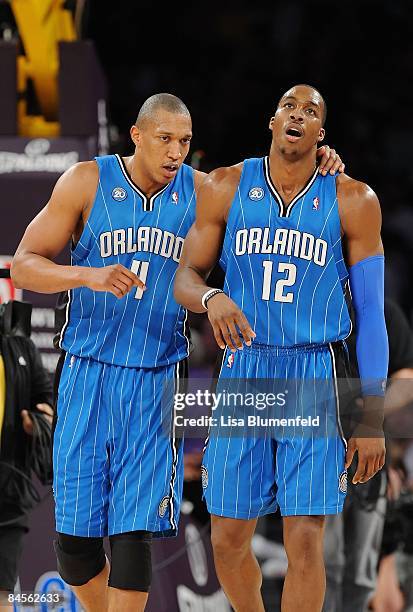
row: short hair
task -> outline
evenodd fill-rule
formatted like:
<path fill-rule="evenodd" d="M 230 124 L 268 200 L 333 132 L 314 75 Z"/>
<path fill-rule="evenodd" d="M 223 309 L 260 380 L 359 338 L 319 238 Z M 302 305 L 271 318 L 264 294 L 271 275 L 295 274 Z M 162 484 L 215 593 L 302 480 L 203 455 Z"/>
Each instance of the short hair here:
<path fill-rule="evenodd" d="M 190 113 L 187 107 L 182 100 L 173 94 L 165 93 L 158 93 L 150 97 L 144 102 L 139 111 L 135 124 L 137 127 L 142 127 L 148 119 L 153 119 L 159 110 L 165 110 L 171 113 L 187 115 L 190 119 Z"/>
<path fill-rule="evenodd" d="M 277 103 L 276 109 L 279 105 L 282 99 L 288 91 L 295 87 L 306 87 L 311 89 L 317 93 L 320 97 L 323 103 L 323 105 L 322 126 L 324 127 L 326 121 L 327 113 L 327 106 L 324 98 L 318 89 L 311 85 L 302 83 L 300 84 L 294 85 L 284 92 L 280 97 Z"/>

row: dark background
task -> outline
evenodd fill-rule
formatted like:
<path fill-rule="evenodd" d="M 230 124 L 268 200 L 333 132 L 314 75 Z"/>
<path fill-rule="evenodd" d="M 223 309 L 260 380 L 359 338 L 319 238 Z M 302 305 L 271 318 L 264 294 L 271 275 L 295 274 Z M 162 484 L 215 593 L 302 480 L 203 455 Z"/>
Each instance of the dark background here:
<path fill-rule="evenodd" d="M 80 34 L 94 41 L 108 81 L 112 150 L 124 154 L 132 153 L 129 129 L 145 99 L 154 93 L 165 91 L 182 97 L 193 116 L 194 138 L 188 161 L 194 163 L 201 157 L 200 169 L 208 171 L 218 166 L 236 163 L 245 158 L 265 154 L 270 142 L 268 122 L 282 93 L 295 83 L 308 83 L 319 88 L 327 103 L 326 143 L 338 150 L 350 175 L 369 184 L 378 194 L 383 210 L 383 237 L 386 254 L 386 294 L 398 301 L 412 322 L 413 318 L 413 296 L 410 291 L 413 242 L 410 229 L 413 225 L 413 178 L 411 150 L 413 97 L 413 4 L 405 0 L 366 0 L 339 2 L 332 0 L 296 0 L 264 2 L 226 2 L 154 4 L 127 0 L 85 0 Z M 0 0 L 0 33 L 12 18 L 8 3 Z M 76 0 L 66 0 L 66 7 L 76 9 Z"/>
<path fill-rule="evenodd" d="M 206 170 L 265 153 L 269 145 L 268 121 L 281 94 L 295 83 L 308 83 L 317 87 L 326 99 L 328 109 L 326 142 L 339 151 L 351 176 L 366 182 L 377 192 L 383 208 L 383 234 L 387 263 L 386 293 L 397 299 L 411 319 L 413 307 L 413 296 L 410 290 L 413 241 L 411 236 L 413 183 L 411 149 L 413 98 L 413 9 L 409 1 L 365 0 L 341 3 L 323 0 L 316 2 L 293 0 L 264 3 L 186 3 L 157 7 L 156 12 L 146 11 L 140 2 L 89 0 L 83 19 L 84 35 L 94 40 L 109 82 L 109 110 L 111 121 L 119 131 L 118 152 L 131 153 L 128 130 L 145 98 L 159 91 L 173 92 L 184 100 L 193 115 L 194 135 L 190 156 L 199 149 L 205 153 L 200 168 Z"/>

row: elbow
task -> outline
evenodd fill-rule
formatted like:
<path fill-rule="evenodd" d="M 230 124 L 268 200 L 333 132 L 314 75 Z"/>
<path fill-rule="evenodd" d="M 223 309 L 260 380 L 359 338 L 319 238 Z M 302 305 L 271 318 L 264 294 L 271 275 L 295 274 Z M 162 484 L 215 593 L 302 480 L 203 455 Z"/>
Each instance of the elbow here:
<path fill-rule="evenodd" d="M 11 266 L 10 270 L 10 274 L 13 284 L 16 289 L 24 289 L 24 279 L 22 271 L 22 264 L 18 256 L 14 256 Z"/>
<path fill-rule="evenodd" d="M 173 289 L 173 295 L 176 302 L 180 305 L 187 309 L 192 310 L 191 306 L 190 293 L 188 290 L 188 280 L 191 285 L 191 280 L 188 276 L 187 270 L 180 265 L 176 273 Z"/>
<path fill-rule="evenodd" d="M 176 277 L 173 288 L 173 294 L 174 298 L 177 303 L 182 305 L 185 306 L 183 303 L 183 297 L 180 285 L 181 285 L 180 281 L 179 276 L 178 277 L 179 272 L 178 270 Z"/>

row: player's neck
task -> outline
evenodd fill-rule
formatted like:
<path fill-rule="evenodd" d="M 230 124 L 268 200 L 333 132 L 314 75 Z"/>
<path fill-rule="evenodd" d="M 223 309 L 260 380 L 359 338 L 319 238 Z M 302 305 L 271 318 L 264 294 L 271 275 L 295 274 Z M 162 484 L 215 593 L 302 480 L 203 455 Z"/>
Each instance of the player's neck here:
<path fill-rule="evenodd" d="M 132 181 L 139 189 L 143 193 L 148 197 L 150 197 L 155 193 L 162 189 L 165 185 L 154 181 L 146 172 L 135 156 L 124 158 L 123 159 L 125 166 Z"/>
<path fill-rule="evenodd" d="M 277 190 L 285 200 L 292 199 L 297 192 L 306 184 L 315 171 L 316 165 L 316 155 L 312 152 L 307 156 L 295 160 L 287 159 L 280 151 L 275 149 L 275 147 L 271 147 L 269 158 L 271 179 Z"/>

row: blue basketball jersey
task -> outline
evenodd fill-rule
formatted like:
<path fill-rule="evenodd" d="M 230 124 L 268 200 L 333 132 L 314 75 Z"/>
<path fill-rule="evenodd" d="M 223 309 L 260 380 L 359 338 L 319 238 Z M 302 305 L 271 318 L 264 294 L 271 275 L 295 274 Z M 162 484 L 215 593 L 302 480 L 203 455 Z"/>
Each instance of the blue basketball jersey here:
<path fill-rule="evenodd" d="M 224 290 L 243 311 L 257 335 L 256 342 L 279 346 L 288 346 L 329 343 L 344 339 L 349 334 L 351 325 L 345 298 L 345 285 L 349 276 L 342 255 L 340 224 L 336 192 L 336 178 L 330 175 L 324 177 L 316 170 L 308 183 L 286 208 L 271 181 L 268 157 L 245 160 L 239 184 L 230 209 L 220 262 L 226 273 Z"/>
<path fill-rule="evenodd" d="M 136 273 L 146 285 L 146 291 L 135 288 L 120 300 L 108 292 L 95 292 L 84 286 L 70 291 L 66 322 L 62 334 L 61 346 L 69 353 L 114 365 L 151 368 L 174 363 L 189 355 L 189 342 L 186 322 L 187 312 L 173 299 L 173 283 L 185 237 L 195 218 L 195 198 L 193 168 L 183 164 L 172 182 L 148 199 L 129 178 L 122 159 L 117 154 L 96 158 L 99 170 L 99 180 L 95 200 L 81 237 L 72 251 L 72 264 L 78 266 L 100 267 L 121 264 Z"/>

